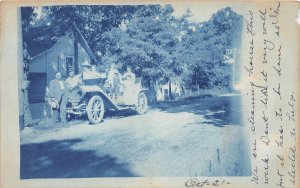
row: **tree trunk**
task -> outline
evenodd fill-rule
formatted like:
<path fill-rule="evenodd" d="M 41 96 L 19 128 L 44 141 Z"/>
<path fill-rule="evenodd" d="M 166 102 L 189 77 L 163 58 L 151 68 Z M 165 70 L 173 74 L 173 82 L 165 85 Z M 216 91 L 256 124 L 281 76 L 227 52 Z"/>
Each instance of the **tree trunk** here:
<path fill-rule="evenodd" d="M 29 69 L 29 55 L 27 51 L 26 46 L 27 45 L 23 44 L 22 27 L 21 22 L 22 24 L 21 15 L 21 10 L 19 7 L 18 12 L 18 22 L 19 20 L 18 31 L 18 59 L 19 67 L 18 65 L 19 71 L 18 70 L 19 82 L 19 91 L 20 115 L 20 120 L 23 119 L 20 122 L 20 129 L 23 129 L 23 126 L 27 126 L 31 124 L 32 124 L 32 118 L 30 110 L 30 108 L 28 100 L 28 91 L 29 83 L 28 79 Z"/>
<path fill-rule="evenodd" d="M 154 102 L 155 102 L 159 101 L 157 99 L 157 91 L 159 90 L 159 86 L 158 81 L 155 81 L 154 84 Z"/>
<path fill-rule="evenodd" d="M 25 127 L 31 125 L 32 123 L 32 118 L 30 110 L 30 107 L 28 99 L 28 88 L 24 88 L 26 89 L 23 89 L 24 97 L 24 125 Z M 25 83 L 28 80 L 24 80 Z"/>
<path fill-rule="evenodd" d="M 172 88 L 171 83 L 171 79 L 169 79 L 169 100 L 172 100 L 173 99 L 172 94 Z"/>

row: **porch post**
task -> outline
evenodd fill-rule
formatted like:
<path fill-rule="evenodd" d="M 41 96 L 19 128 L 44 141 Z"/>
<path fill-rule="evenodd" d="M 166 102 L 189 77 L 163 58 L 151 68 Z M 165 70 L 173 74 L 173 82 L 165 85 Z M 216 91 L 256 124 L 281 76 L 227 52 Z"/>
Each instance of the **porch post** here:
<path fill-rule="evenodd" d="M 17 32 L 18 38 L 18 53 L 17 57 L 18 61 L 17 67 L 18 75 L 18 89 L 19 107 L 19 128 L 21 131 L 24 127 L 24 96 L 22 90 L 22 85 L 24 77 L 24 73 L 23 66 L 24 68 L 23 59 L 23 48 L 22 35 L 21 14 L 21 10 L 20 6 L 17 10 L 18 24 L 18 34 Z"/>

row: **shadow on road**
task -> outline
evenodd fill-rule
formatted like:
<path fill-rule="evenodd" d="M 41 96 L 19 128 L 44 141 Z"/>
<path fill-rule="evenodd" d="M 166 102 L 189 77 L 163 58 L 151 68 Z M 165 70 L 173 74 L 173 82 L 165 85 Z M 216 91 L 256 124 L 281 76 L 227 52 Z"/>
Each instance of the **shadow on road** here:
<path fill-rule="evenodd" d="M 117 159 L 109 155 L 97 156 L 93 150 L 77 151 L 71 148 L 72 145 L 81 142 L 81 139 L 68 139 L 70 140 L 52 141 L 42 143 L 38 143 L 21 145 L 21 158 L 20 173 L 21 179 L 46 178 L 76 178 L 99 177 L 131 177 L 135 176 L 130 170 L 128 164 L 122 164 L 117 162 Z"/>
<path fill-rule="evenodd" d="M 241 97 L 237 95 L 233 96 L 225 96 L 215 97 L 199 98 L 195 98 L 177 101 L 165 101 L 157 103 L 153 108 L 158 108 L 165 112 L 173 113 L 186 112 L 193 113 L 199 115 L 203 115 L 206 121 L 200 123 L 210 124 L 218 127 L 222 127 L 225 125 L 242 125 L 242 116 Z"/>
<path fill-rule="evenodd" d="M 130 116 L 134 116 L 138 114 L 133 110 L 129 109 L 123 109 L 125 110 L 111 111 L 106 111 L 106 113 L 104 115 L 104 119 L 107 118 L 119 119 L 124 118 Z"/>

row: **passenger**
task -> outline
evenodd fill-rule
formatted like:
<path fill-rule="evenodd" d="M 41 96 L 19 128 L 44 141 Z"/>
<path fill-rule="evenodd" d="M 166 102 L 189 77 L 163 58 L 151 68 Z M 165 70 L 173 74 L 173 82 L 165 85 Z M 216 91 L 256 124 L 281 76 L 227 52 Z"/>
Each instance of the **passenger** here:
<path fill-rule="evenodd" d="M 136 77 L 134 73 L 130 70 L 132 69 L 128 67 L 126 72 L 124 73 L 123 78 L 123 84 L 126 89 L 126 93 L 130 95 L 132 95 L 132 90 L 134 86 L 133 86 L 135 82 Z"/>
<path fill-rule="evenodd" d="M 91 65 L 91 73 L 94 78 L 106 78 L 106 74 L 105 73 L 101 73 L 97 70 L 97 66 L 95 65 Z"/>
<path fill-rule="evenodd" d="M 91 71 L 94 72 L 99 72 L 97 70 L 97 66 L 95 65 L 91 65 Z"/>
<path fill-rule="evenodd" d="M 136 76 L 135 75 L 131 70 L 131 68 L 127 67 L 127 71 L 124 73 L 123 78 L 125 80 L 129 82 L 130 82 L 134 83 L 135 81 Z"/>
<path fill-rule="evenodd" d="M 116 64 L 113 63 L 111 66 L 110 71 L 109 69 L 108 76 L 109 90 L 110 96 L 112 100 L 117 100 L 118 92 L 118 88 L 120 84 L 120 74 L 116 67 Z"/>

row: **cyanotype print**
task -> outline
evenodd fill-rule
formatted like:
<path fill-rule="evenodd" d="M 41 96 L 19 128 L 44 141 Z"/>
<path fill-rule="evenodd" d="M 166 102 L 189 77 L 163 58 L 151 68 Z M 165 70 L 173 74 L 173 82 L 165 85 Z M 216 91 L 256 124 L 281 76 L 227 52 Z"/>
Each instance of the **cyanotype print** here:
<path fill-rule="evenodd" d="M 124 5 L 120 6 L 101 5 L 21 7 L 24 70 L 20 76 L 24 79 L 22 86 L 23 112 L 20 118 L 21 145 L 20 150 L 20 179 L 51 178 L 128 177 L 176 177 L 199 176 L 250 176 L 250 164 L 249 149 L 243 123 L 240 88 L 241 76 L 240 50 L 242 37 L 243 17 L 236 12 L 234 7 L 216 7 L 212 13 L 202 12 L 203 7 L 178 7 L 171 5 Z"/>

